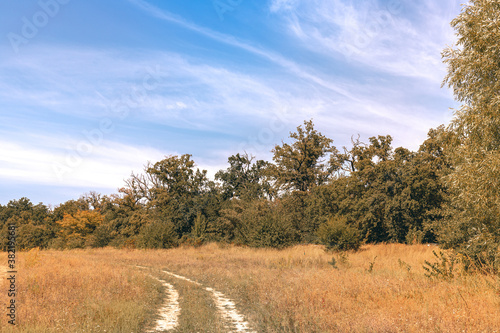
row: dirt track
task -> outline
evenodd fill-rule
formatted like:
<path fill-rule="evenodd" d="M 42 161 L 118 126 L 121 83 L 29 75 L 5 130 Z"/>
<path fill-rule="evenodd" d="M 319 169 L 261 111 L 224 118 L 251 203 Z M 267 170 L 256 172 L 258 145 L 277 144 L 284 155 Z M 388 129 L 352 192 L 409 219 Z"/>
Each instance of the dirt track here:
<path fill-rule="evenodd" d="M 163 331 L 168 330 L 175 329 L 178 325 L 178 318 L 180 313 L 179 298 L 179 294 L 175 288 L 170 284 L 165 281 L 155 277 L 153 277 L 162 283 L 166 290 L 167 297 L 163 306 L 159 309 L 159 313 L 160 319 L 156 322 L 156 326 L 151 332 Z"/>
<path fill-rule="evenodd" d="M 218 310 L 219 315 L 226 324 L 227 327 L 233 332 L 245 332 L 249 333 L 254 331 L 250 329 L 250 325 L 237 310 L 234 302 L 222 293 L 212 288 L 203 286 L 201 283 L 197 282 L 183 276 L 178 275 L 162 269 L 162 272 L 171 276 L 177 279 L 183 280 L 196 285 L 202 288 L 211 294 L 212 299 L 213 299 Z M 156 326 L 151 332 L 161 331 L 173 329 L 177 327 L 178 317 L 182 309 L 180 308 L 178 303 L 179 295 L 172 285 L 163 280 L 152 276 L 163 284 L 167 290 L 168 297 L 164 305 L 159 311 L 160 319 L 157 321 Z M 146 269 L 148 267 L 141 266 L 135 266 L 139 268 Z"/>

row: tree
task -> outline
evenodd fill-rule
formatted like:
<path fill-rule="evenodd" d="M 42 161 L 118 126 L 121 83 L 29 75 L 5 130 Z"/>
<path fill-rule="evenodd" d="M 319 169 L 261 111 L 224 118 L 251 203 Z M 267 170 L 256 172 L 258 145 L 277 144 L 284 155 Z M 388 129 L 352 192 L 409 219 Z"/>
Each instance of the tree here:
<path fill-rule="evenodd" d="M 87 245 L 94 246 L 95 240 L 92 234 L 104 221 L 104 217 L 97 211 L 80 210 L 73 214 L 65 214 L 63 219 L 56 222 L 60 226 L 59 237 L 64 245 L 70 248 L 83 247 Z"/>
<path fill-rule="evenodd" d="M 454 118 L 448 129 L 452 134 L 449 144 L 454 169 L 447 180 L 451 191 L 450 218 L 442 230 L 441 242 L 446 246 L 456 248 L 474 261 L 484 263 L 499 262 L 498 245 L 500 241 L 500 72 L 500 0 L 471 0 L 451 23 L 458 35 L 456 46 L 445 49 L 443 53 L 444 62 L 448 65 L 448 73 L 443 83 L 452 88 L 456 99 L 464 104 L 460 109 L 455 111 Z"/>
<path fill-rule="evenodd" d="M 290 138 L 293 139 L 293 143 L 289 144 L 283 142 L 281 146 L 277 145 L 272 151 L 274 154 L 273 158 L 275 165 L 272 170 L 275 178 L 277 188 L 287 191 L 293 190 L 305 192 L 310 191 L 310 189 L 326 182 L 332 171 L 322 158 L 326 157 L 330 153 L 336 152 L 336 149 L 332 145 L 333 140 L 328 138 L 315 130 L 312 120 L 308 121 L 304 121 L 304 127 L 300 126 L 297 127 L 297 132 L 290 133 Z"/>
<path fill-rule="evenodd" d="M 30 249 L 36 247 L 44 248 L 48 247 L 49 242 L 54 235 L 55 230 L 54 223 L 49 210 L 45 205 L 41 204 L 33 205 L 29 199 L 25 198 L 17 200 L 12 200 L 5 206 L 1 207 L 0 212 L 0 248 L 6 249 L 7 245 L 7 234 L 9 225 L 16 225 L 17 229 L 17 233 L 16 242 L 19 249 Z"/>
<path fill-rule="evenodd" d="M 369 137 L 370 144 L 365 144 L 358 139 L 352 141 L 353 147 L 349 150 L 344 146 L 344 153 L 335 158 L 337 166 L 343 170 L 343 174 L 331 185 L 338 203 L 338 211 L 332 213 L 339 216 L 343 216 L 347 218 L 348 223 L 355 224 L 361 232 L 361 236 L 368 242 L 378 242 L 389 241 L 393 237 L 388 227 L 388 223 L 390 219 L 387 215 L 389 203 L 400 186 L 402 181 L 398 178 L 397 167 L 394 161 L 394 151 L 391 145 L 392 140 L 390 136 Z"/>
<path fill-rule="evenodd" d="M 151 175 L 154 180 L 155 186 L 153 190 L 157 195 L 159 195 L 167 193 L 172 196 L 195 195 L 201 193 L 205 188 L 207 179 L 206 176 L 207 171 L 205 170 L 200 171 L 199 169 L 194 170 L 195 164 L 191 159 L 191 155 L 185 154 L 179 157 L 177 156 L 170 156 L 156 163 L 147 169 L 147 173 Z"/>
<path fill-rule="evenodd" d="M 417 153 L 401 147 L 393 149 L 391 145 L 392 140 L 390 136 L 370 137 L 369 145 L 354 139 L 352 149 L 344 148 L 344 153 L 336 157 L 337 164 L 344 170 L 341 176 L 318 193 L 329 198 L 330 204 L 323 199 L 323 212 L 332 216 L 345 217 L 347 222 L 357 226 L 363 238 L 369 242 L 377 242 L 434 241 L 434 226 L 441 217 L 440 213 L 444 200 L 444 188 L 440 181 L 441 173 L 445 166 L 440 145 L 436 137 L 438 130 L 430 130 L 429 137 Z"/>
<path fill-rule="evenodd" d="M 204 202 L 208 202 L 206 197 L 213 192 L 213 182 L 209 182 L 206 175 L 208 171 L 195 169 L 195 164 L 188 153 L 181 156 L 169 156 L 153 165 L 147 164 L 144 175 L 133 175 L 127 182 L 127 191 L 129 199 L 134 198 L 133 202 L 144 204 L 150 216 L 154 216 L 154 221 L 162 221 L 174 224 L 179 237 L 190 232 L 197 214 L 205 209 Z"/>
<path fill-rule="evenodd" d="M 351 138 L 352 147 L 349 151 L 346 147 L 343 147 L 345 153 L 341 154 L 332 154 L 330 163 L 334 168 L 336 170 L 342 171 L 347 174 L 353 173 L 375 165 L 378 161 L 386 161 L 391 159 L 393 155 L 392 145 L 391 147 L 392 139 L 391 135 L 383 136 L 376 137 L 369 137 L 370 144 L 369 145 L 360 141 L 359 137 L 355 140 Z"/>
<path fill-rule="evenodd" d="M 269 164 L 262 160 L 258 160 L 252 163 L 255 157 L 254 156 L 250 156 L 246 153 L 241 156 L 239 153 L 228 158 L 228 163 L 231 165 L 225 170 L 221 170 L 215 174 L 215 178 L 222 182 L 222 195 L 224 200 L 230 199 L 234 197 L 246 200 L 261 198 L 270 195 L 270 185 L 266 178 L 265 172 Z"/>
<path fill-rule="evenodd" d="M 89 204 L 82 198 L 77 199 L 79 200 L 69 200 L 59 205 L 54 209 L 53 214 L 55 220 L 58 221 L 62 220 L 66 214 L 74 214 L 81 210 L 89 210 Z"/>

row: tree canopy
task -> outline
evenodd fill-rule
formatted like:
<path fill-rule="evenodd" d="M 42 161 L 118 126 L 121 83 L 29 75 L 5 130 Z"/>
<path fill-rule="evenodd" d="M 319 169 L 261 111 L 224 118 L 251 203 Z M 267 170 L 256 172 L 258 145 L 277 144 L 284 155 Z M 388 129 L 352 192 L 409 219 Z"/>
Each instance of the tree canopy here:
<path fill-rule="evenodd" d="M 448 178 L 448 184 L 452 192 L 449 215 L 452 216 L 443 227 L 442 242 L 448 246 L 458 248 L 469 256 L 483 256 L 485 260 L 494 261 L 498 254 L 497 248 L 500 241 L 500 65 L 500 1 L 484 0 L 471 0 L 463 9 L 460 15 L 451 22 L 456 31 L 458 40 L 455 46 L 447 48 L 443 53 L 444 62 L 448 65 L 448 74 L 443 83 L 451 87 L 457 100 L 464 103 L 460 109 L 455 111 L 454 118 L 448 129 L 449 133 L 448 145 L 454 167 Z"/>
<path fill-rule="evenodd" d="M 316 186 L 323 184 L 331 174 L 332 171 L 324 158 L 327 154 L 336 152 L 336 150 L 332 145 L 333 141 L 314 129 L 314 125 L 312 121 L 304 121 L 303 126 L 298 126 L 296 132 L 290 133 L 290 137 L 294 141 L 290 144 L 282 142 L 282 145 L 276 145 L 272 152 L 274 153 L 273 159 L 275 163 L 273 170 L 273 174 L 276 179 L 276 185 L 279 189 L 290 190 L 297 190 L 305 192 Z"/>

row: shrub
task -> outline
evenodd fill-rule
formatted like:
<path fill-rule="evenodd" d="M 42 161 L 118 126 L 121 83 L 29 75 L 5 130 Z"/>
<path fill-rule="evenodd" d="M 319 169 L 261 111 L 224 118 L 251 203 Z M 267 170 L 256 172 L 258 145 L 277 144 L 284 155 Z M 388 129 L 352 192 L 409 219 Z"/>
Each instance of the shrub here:
<path fill-rule="evenodd" d="M 293 226 L 291 217 L 287 214 L 283 206 L 278 202 L 269 202 L 266 200 L 255 200 L 250 202 L 235 202 L 233 209 L 228 209 L 223 212 L 224 217 L 230 222 L 234 229 L 234 235 L 233 242 L 253 247 L 261 247 L 284 248 L 292 245 L 297 242 L 297 232 Z"/>
<path fill-rule="evenodd" d="M 170 221 L 157 220 L 153 220 L 142 228 L 138 238 L 140 245 L 145 248 L 171 248 L 177 246 L 178 242 L 178 239 L 174 224 Z"/>
<path fill-rule="evenodd" d="M 439 254 L 434 251 L 433 252 L 437 262 L 432 263 L 426 260 L 424 263 L 423 269 L 426 271 L 425 275 L 430 278 L 438 278 L 447 280 L 448 279 L 453 279 L 455 275 L 456 268 L 456 264 L 459 262 L 457 256 L 453 253 L 445 253 L 439 250 Z"/>
<path fill-rule="evenodd" d="M 342 251 L 353 250 L 358 250 L 361 245 L 361 240 L 359 232 L 357 229 L 349 225 L 346 218 L 342 217 L 335 217 L 330 219 L 319 227 L 318 234 L 320 241 L 328 250 Z"/>

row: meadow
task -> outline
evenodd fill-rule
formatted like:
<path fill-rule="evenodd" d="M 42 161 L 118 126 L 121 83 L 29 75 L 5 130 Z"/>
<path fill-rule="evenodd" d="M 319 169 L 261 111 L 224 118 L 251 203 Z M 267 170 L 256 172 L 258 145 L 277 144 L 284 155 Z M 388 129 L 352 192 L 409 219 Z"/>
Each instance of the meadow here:
<path fill-rule="evenodd" d="M 247 332 L 500 332 L 500 280 L 496 276 L 484 274 L 461 274 L 458 269 L 453 279 L 430 278 L 425 275 L 424 262 L 436 260 L 432 252 L 439 249 L 435 246 L 390 244 L 366 245 L 359 252 L 341 254 L 325 252 L 324 247 L 315 245 L 297 246 L 283 250 L 246 248 L 212 243 L 198 247 L 181 247 L 167 250 L 101 249 L 55 251 L 33 250 L 19 254 L 18 293 L 18 324 L 13 330 L 2 313 L 1 332 L 145 332 L 154 328 L 165 294 L 164 288 L 158 278 L 169 283 L 178 291 L 180 311 L 177 325 L 173 332 L 225 332 L 236 331 L 219 314 L 215 303 L 206 288 L 217 290 L 233 301 L 237 310 L 249 324 Z M 0 304 L 7 304 L 7 283 L 3 278 L 0 287 Z"/>

